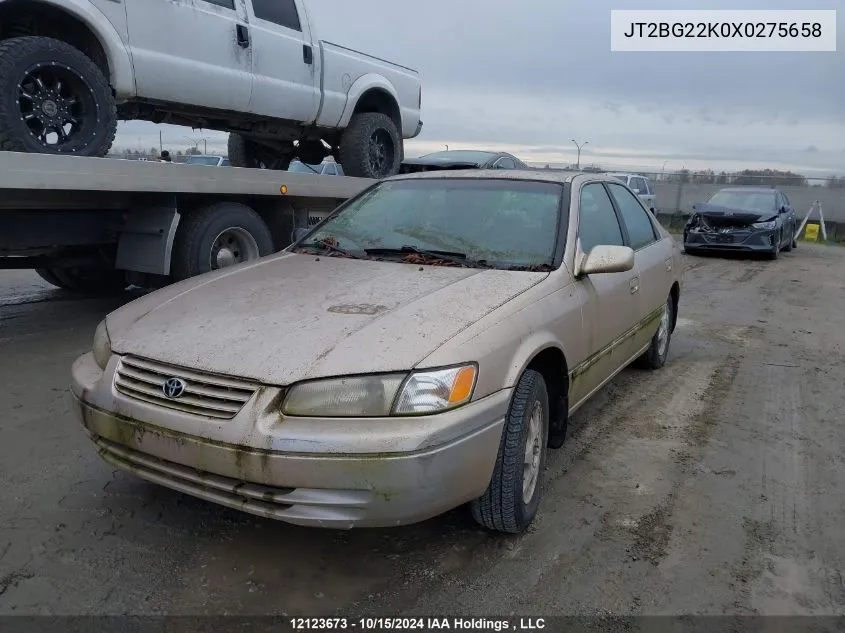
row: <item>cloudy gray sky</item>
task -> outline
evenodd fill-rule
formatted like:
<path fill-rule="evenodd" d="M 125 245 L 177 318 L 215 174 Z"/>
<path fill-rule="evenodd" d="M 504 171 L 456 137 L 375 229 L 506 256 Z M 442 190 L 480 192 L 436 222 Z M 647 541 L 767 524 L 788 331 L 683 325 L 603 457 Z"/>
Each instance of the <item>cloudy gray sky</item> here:
<path fill-rule="evenodd" d="M 580 161 L 610 167 L 721 169 L 753 167 L 792 168 L 813 176 L 845 172 L 845 45 L 839 36 L 837 53 L 648 53 L 610 52 L 610 9 L 738 9 L 731 0 L 568 0 L 428 0 L 419 3 L 400 0 L 308 0 L 308 7 L 321 37 L 417 68 L 423 75 L 423 135 L 408 144 L 408 156 L 445 148 L 502 148 L 532 162 L 570 163 L 576 159 L 572 139 L 588 142 Z M 838 9 L 838 33 L 845 33 L 845 0 L 744 0 L 742 9 Z M 139 122 L 122 123 L 117 144 L 130 147 L 158 145 L 159 127 Z M 166 145 L 173 150 L 188 146 L 185 136 L 208 139 L 209 151 L 225 149 L 225 135 L 161 126 Z"/>

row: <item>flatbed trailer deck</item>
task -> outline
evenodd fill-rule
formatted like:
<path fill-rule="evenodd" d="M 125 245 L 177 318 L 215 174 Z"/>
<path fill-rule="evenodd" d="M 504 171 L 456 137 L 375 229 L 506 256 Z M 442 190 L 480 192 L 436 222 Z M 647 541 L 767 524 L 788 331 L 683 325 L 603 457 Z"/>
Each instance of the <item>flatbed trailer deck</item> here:
<path fill-rule="evenodd" d="M 119 290 L 130 284 L 153 287 L 274 252 L 289 246 L 294 229 L 317 223 L 339 204 L 373 184 L 375 180 L 338 176 L 326 176 L 277 171 L 54 155 L 0 152 L 0 268 L 32 268 L 53 284 L 71 291 L 96 292 Z"/>

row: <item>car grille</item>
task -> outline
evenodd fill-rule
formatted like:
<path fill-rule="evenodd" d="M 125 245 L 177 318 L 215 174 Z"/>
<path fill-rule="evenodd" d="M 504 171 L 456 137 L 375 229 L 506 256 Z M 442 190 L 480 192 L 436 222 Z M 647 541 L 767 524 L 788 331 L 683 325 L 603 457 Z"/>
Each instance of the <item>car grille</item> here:
<path fill-rule="evenodd" d="M 126 397 L 162 407 L 200 416 L 227 419 L 232 419 L 250 399 L 258 388 L 257 384 L 240 380 L 173 366 L 131 356 L 125 356 L 119 361 L 114 382 L 116 390 Z M 167 398 L 162 388 L 169 378 L 180 378 L 185 384 L 184 394 L 177 398 Z"/>

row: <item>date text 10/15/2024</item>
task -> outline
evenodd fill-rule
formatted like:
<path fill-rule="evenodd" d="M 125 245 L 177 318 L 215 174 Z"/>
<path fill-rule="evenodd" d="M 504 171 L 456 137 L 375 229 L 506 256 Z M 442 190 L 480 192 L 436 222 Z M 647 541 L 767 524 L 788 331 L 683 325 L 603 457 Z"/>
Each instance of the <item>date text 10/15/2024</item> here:
<path fill-rule="evenodd" d="M 292 631 L 342 630 L 361 631 L 439 631 L 445 630 L 470 631 L 539 631 L 546 628 L 545 618 L 520 617 L 510 618 L 452 617 L 371 617 L 349 618 L 312 618 L 296 617 L 288 619 Z"/>

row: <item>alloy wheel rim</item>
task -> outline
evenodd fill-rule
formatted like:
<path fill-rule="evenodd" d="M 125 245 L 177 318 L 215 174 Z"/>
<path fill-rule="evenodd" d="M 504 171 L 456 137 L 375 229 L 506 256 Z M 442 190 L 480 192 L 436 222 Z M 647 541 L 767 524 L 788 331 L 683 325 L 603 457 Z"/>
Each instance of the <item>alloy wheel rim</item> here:
<path fill-rule="evenodd" d="M 661 357 L 665 355 L 668 347 L 670 311 L 669 303 L 667 302 L 662 313 L 658 330 L 658 352 Z"/>
<path fill-rule="evenodd" d="M 528 505 L 535 493 L 539 476 L 542 446 L 542 407 L 540 402 L 535 402 L 529 420 L 523 462 L 523 482 L 522 486 L 523 502 Z"/>
<path fill-rule="evenodd" d="M 20 119 L 30 134 L 43 148 L 57 152 L 75 152 L 84 147 L 94 139 L 99 123 L 99 108 L 92 87 L 81 74 L 69 66 L 53 62 L 42 62 L 28 68 L 18 85 L 17 104 Z"/>

